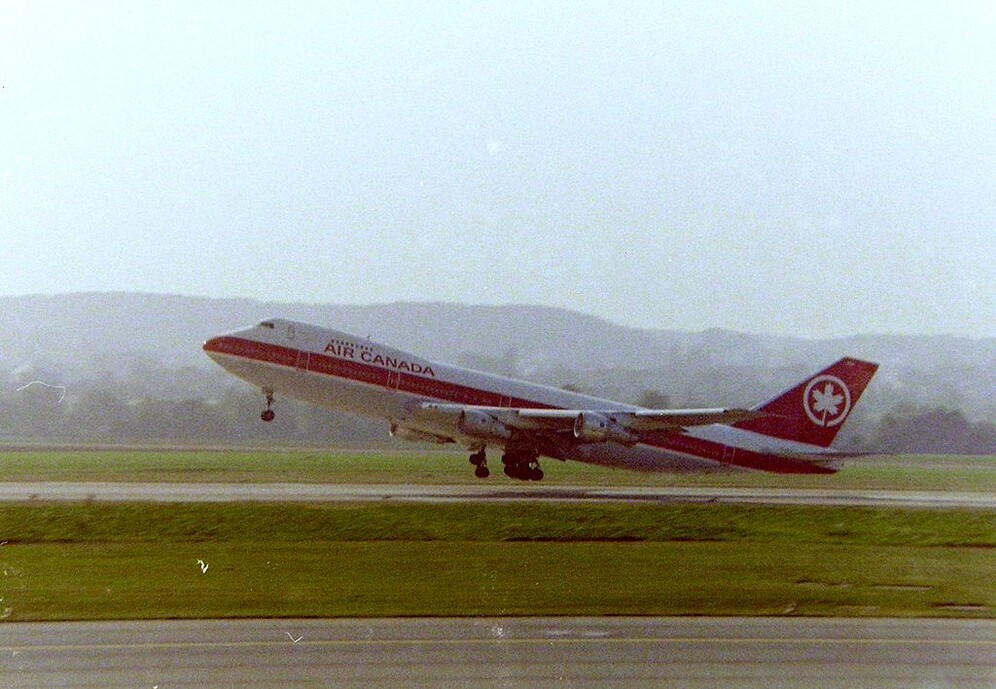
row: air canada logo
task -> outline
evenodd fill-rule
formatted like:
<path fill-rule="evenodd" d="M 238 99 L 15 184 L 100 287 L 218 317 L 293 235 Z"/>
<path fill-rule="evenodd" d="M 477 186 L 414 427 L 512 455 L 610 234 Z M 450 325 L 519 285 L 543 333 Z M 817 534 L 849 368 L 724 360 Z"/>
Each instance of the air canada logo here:
<path fill-rule="evenodd" d="M 851 395 L 846 385 L 841 379 L 831 375 L 820 375 L 811 380 L 805 389 L 803 397 L 804 407 L 807 415 L 812 422 L 821 427 L 832 427 L 842 423 L 847 416 L 851 408 Z"/>

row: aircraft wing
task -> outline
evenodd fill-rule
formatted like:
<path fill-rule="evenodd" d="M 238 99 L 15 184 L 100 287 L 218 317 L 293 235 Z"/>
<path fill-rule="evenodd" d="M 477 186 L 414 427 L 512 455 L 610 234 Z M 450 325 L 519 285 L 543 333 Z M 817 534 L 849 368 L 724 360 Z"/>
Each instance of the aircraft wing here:
<path fill-rule="evenodd" d="M 614 441 L 629 445 L 640 442 L 644 434 L 667 432 L 681 432 L 689 427 L 716 424 L 732 424 L 766 415 L 755 410 L 718 408 L 673 410 L 625 409 L 579 409 L 575 410 L 489 407 L 429 402 L 424 402 L 415 412 L 416 416 L 437 426 L 449 426 L 468 435 L 499 436 L 506 432 L 510 437 L 515 431 L 562 437 L 573 436 L 576 441 L 586 442 Z"/>
<path fill-rule="evenodd" d="M 648 432 L 657 431 L 680 431 L 688 427 L 713 424 L 731 424 L 765 415 L 754 411 L 742 409 L 710 408 L 705 409 L 643 410 L 555 410 L 533 409 L 496 410 L 514 413 L 514 419 L 521 420 L 521 424 L 527 427 L 532 423 L 546 427 L 566 424 L 569 430 L 575 421 L 584 414 L 599 414 L 620 425 L 627 430 Z"/>

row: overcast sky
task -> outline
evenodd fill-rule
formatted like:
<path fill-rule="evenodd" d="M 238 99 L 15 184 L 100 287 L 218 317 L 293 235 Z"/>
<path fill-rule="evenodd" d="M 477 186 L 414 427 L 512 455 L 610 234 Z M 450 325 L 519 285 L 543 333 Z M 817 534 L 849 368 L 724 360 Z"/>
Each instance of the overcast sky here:
<path fill-rule="evenodd" d="M 888 332 L 996 336 L 996 11 L 995 3 L 515 3 L 61 2 L 0 3 L 0 295 L 116 290 L 313 302 L 360 303 L 437 300 L 470 303 L 528 303 L 569 307 L 627 325 L 692 330 L 716 327 L 809 337 Z"/>

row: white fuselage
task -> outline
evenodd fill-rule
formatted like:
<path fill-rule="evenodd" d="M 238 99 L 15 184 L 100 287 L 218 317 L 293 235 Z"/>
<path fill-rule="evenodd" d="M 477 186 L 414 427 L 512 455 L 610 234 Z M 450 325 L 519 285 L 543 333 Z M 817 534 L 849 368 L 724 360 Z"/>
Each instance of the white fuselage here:
<path fill-rule="evenodd" d="M 431 436 L 446 436 L 475 449 L 485 444 L 478 438 L 454 436 L 453 428 L 435 428 L 412 412 L 426 401 L 436 401 L 471 406 L 537 409 L 634 410 L 638 407 L 551 387 L 430 361 L 347 333 L 283 319 L 276 319 L 211 339 L 203 346 L 208 355 L 230 373 L 272 394 L 298 399 L 318 406 L 377 419 Z M 627 446 L 611 442 L 564 447 L 556 458 L 645 471 L 706 471 L 729 470 L 737 457 L 784 450 L 818 452 L 821 448 L 764 436 L 728 426 L 713 424 L 661 436 L 660 442 Z"/>

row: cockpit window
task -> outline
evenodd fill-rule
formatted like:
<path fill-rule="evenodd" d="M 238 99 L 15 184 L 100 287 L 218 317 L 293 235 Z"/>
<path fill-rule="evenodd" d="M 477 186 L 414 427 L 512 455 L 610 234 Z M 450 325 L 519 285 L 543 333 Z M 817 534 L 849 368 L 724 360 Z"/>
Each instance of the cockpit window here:
<path fill-rule="evenodd" d="M 269 321 L 264 321 L 259 324 L 260 327 L 270 328 L 268 329 L 274 329 L 275 327 L 274 323 Z"/>

